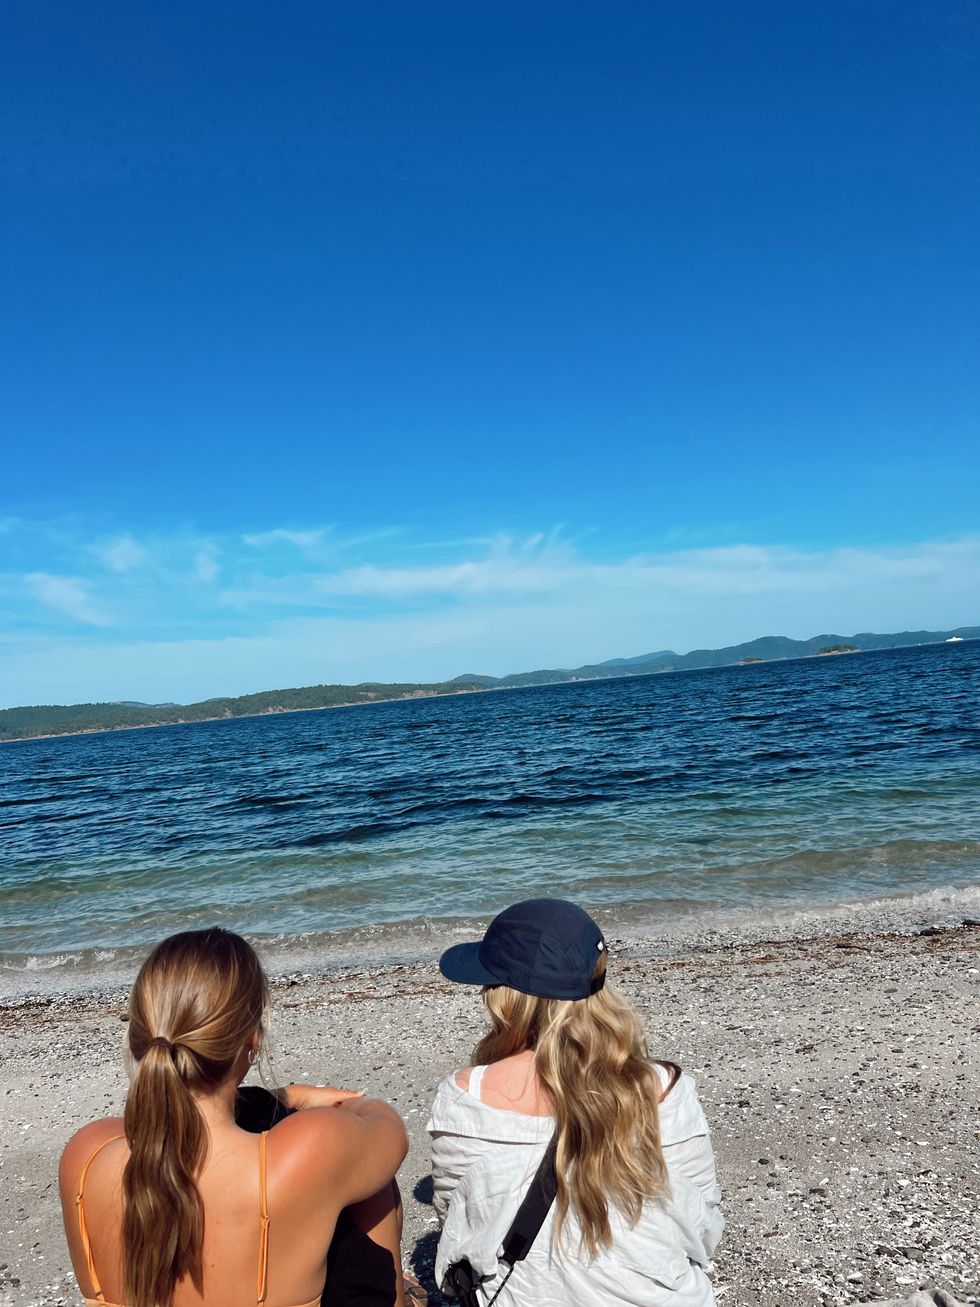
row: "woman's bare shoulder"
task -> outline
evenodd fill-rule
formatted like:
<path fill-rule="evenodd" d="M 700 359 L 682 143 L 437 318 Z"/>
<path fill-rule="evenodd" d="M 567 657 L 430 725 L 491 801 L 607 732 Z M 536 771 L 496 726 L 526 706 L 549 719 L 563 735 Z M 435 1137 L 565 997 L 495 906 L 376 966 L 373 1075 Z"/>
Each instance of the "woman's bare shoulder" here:
<path fill-rule="evenodd" d="M 337 1107 L 310 1107 L 287 1114 L 268 1131 L 270 1141 L 274 1141 L 281 1148 L 297 1146 L 317 1138 L 328 1139 L 339 1130 L 343 1132 L 345 1125 L 345 1113 Z"/>
<path fill-rule="evenodd" d="M 67 1185 L 74 1188 L 84 1167 L 96 1151 L 113 1139 L 124 1135 L 124 1122 L 122 1117 L 111 1117 L 92 1122 L 82 1127 L 69 1139 L 62 1154 L 59 1169 L 59 1179 L 63 1188 Z"/>
<path fill-rule="evenodd" d="M 295 1195 L 300 1194 L 342 1207 L 373 1194 L 394 1177 L 407 1151 L 408 1141 L 404 1124 L 394 1109 L 378 1100 L 360 1100 L 357 1107 L 314 1107 L 301 1110 L 278 1123 L 269 1133 L 270 1174 L 275 1170 L 279 1185 Z"/>
<path fill-rule="evenodd" d="M 520 1053 L 487 1065 L 484 1070 L 484 1083 L 492 1086 L 510 1082 L 516 1072 L 520 1074 L 522 1079 L 526 1080 L 528 1059 L 526 1054 Z M 456 1086 L 463 1091 L 469 1091 L 474 1066 L 466 1066 L 453 1073 L 452 1079 Z"/>
<path fill-rule="evenodd" d="M 352 1140 L 358 1140 L 364 1128 L 353 1114 L 339 1107 L 311 1107 L 293 1113 L 278 1122 L 269 1132 L 270 1156 L 276 1157 L 280 1166 L 299 1171 L 323 1172 L 325 1167 L 328 1171 L 335 1160 L 339 1163 L 346 1159 Z"/>
<path fill-rule="evenodd" d="M 473 1068 L 468 1066 L 460 1069 L 455 1072 L 452 1078 L 457 1087 L 465 1091 L 469 1088 L 470 1081 Z"/>

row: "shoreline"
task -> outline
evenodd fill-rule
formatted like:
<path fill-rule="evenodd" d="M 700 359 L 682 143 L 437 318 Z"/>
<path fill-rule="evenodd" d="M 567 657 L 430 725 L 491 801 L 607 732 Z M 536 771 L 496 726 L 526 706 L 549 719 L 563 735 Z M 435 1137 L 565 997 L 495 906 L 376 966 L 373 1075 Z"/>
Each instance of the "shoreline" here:
<path fill-rule="evenodd" d="M 187 726 L 212 722 L 251 719 L 299 713 L 323 712 L 331 709 L 365 707 L 383 703 L 396 703 L 427 699 L 457 697 L 470 694 L 534 689 L 549 686 L 625 680 L 641 680 L 645 678 L 787 663 L 812 661 L 845 652 L 849 654 L 868 654 L 915 648 L 937 648 L 952 642 L 947 640 L 912 644 L 897 644 L 874 649 L 839 650 L 796 655 L 780 658 L 743 659 L 705 667 L 673 668 L 633 675 L 580 677 L 570 676 L 562 680 L 541 681 L 523 685 L 469 685 L 456 691 L 418 692 L 381 699 L 367 699 L 348 703 L 294 708 L 270 708 L 259 712 L 235 714 L 229 713 L 187 721 L 155 722 L 126 725 L 82 728 L 76 731 L 47 733 L 0 740 L 0 744 L 20 744 L 40 740 L 62 739 L 127 731 Z M 972 637 L 959 637 L 956 643 L 972 643 Z M 77 705 L 50 705 L 72 707 Z M 18 708 L 26 705 L 12 705 Z"/>
<path fill-rule="evenodd" d="M 897 945 L 920 940 L 942 941 L 944 945 L 980 948 L 980 918 L 966 917 L 954 924 L 910 927 L 904 929 L 864 927 L 795 934 L 744 934 L 725 938 L 676 941 L 676 947 L 661 951 L 647 938 L 608 940 L 610 963 L 630 968 L 639 961 L 676 970 L 706 964 L 754 951 L 775 951 L 783 961 L 797 959 L 819 950 L 832 949 L 871 953 L 878 945 Z M 391 984 L 394 992 L 410 977 L 438 979 L 436 955 L 429 959 L 403 961 L 379 959 L 356 967 L 337 965 L 312 971 L 271 971 L 264 957 L 270 988 L 278 992 L 303 987 L 321 991 L 336 985 L 347 995 L 350 984 Z M 131 982 L 118 980 L 110 985 L 66 991 L 28 992 L 18 995 L 0 994 L 0 1032 L 7 1017 L 26 1011 L 62 1010 L 90 1016 L 108 1007 L 125 1006 Z M 327 1004 L 338 1000 L 324 999 Z"/>
<path fill-rule="evenodd" d="M 975 1087 L 980 1079 L 980 924 L 872 934 L 853 929 L 811 938 L 707 941 L 684 956 L 653 954 L 640 942 L 622 942 L 611 955 L 612 980 L 639 1008 L 654 1055 L 675 1058 L 695 1077 L 712 1128 L 728 1226 L 712 1273 L 724 1307 L 836 1307 L 875 1297 L 904 1297 L 922 1283 L 939 1284 L 965 1304 L 980 1300 L 976 1214 L 980 1200 L 980 1141 L 975 1118 Z M 427 1111 L 438 1080 L 467 1061 L 482 1024 L 480 996 L 442 980 L 432 962 L 348 970 L 345 976 L 281 977 L 274 988 L 271 1083 L 310 1079 L 364 1089 L 392 1100 L 408 1124 L 412 1147 L 400 1176 L 406 1217 L 403 1259 L 429 1281 L 436 1229 L 427 1196 Z M 0 1303 L 47 1307 L 79 1302 L 67 1262 L 54 1181 L 57 1156 L 67 1137 L 83 1122 L 119 1108 L 126 1089 L 119 1044 L 125 993 L 116 996 L 54 997 L 0 1009 L 0 1044 L 8 1106 L 0 1125 L 0 1217 L 5 1237 Z"/>
<path fill-rule="evenodd" d="M 690 906 L 684 911 L 671 904 L 632 902 L 611 906 L 582 900 L 604 930 L 612 956 L 644 955 L 665 960 L 762 944 L 811 944 L 844 936 L 914 936 L 924 931 L 965 929 L 980 919 L 980 881 L 922 891 L 901 891 L 889 897 L 726 907 Z M 271 979 L 278 983 L 323 982 L 350 974 L 350 956 L 361 958 L 359 970 L 379 971 L 432 964 L 445 946 L 480 935 L 495 912 L 491 908 L 483 913 L 451 918 L 425 917 L 296 935 L 261 935 L 230 922 L 221 923 L 244 934 L 257 949 Z M 0 1010 L 25 1003 L 54 1001 L 96 1002 L 127 991 L 146 952 L 167 930 L 150 940 L 123 945 L 0 954 Z M 172 930 L 185 928 L 175 921 Z"/>

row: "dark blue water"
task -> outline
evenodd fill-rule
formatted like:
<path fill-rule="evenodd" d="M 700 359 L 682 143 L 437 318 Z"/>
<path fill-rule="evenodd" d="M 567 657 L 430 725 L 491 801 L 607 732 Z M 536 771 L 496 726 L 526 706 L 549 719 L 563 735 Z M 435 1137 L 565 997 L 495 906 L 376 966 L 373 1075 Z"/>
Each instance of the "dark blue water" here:
<path fill-rule="evenodd" d="M 863 654 L 245 719 L 18 743 L 0 747 L 0 961 L 9 973 L 144 944 L 180 926 L 218 921 L 269 939 L 295 940 L 401 930 L 425 921 L 483 916 L 517 897 L 555 892 L 630 914 L 668 915 L 686 905 L 708 910 L 839 901 L 980 886 L 980 641 Z"/>

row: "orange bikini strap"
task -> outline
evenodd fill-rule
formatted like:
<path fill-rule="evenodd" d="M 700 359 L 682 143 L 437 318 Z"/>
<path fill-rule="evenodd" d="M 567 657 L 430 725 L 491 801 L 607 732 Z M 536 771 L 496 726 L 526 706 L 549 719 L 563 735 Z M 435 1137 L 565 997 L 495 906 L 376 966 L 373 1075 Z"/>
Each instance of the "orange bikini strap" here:
<path fill-rule="evenodd" d="M 268 1241 L 269 1221 L 266 1179 L 267 1170 L 266 1157 L 268 1132 L 261 1132 L 259 1142 L 259 1178 L 260 1200 L 260 1232 L 257 1295 L 257 1305 L 265 1303 L 267 1291 L 268 1265 Z"/>
<path fill-rule="evenodd" d="M 106 1139 L 90 1155 L 80 1174 L 76 1199 L 76 1206 L 80 1238 L 87 1265 L 87 1272 L 97 1300 L 101 1303 L 105 1301 L 101 1284 L 95 1266 L 83 1203 L 84 1187 L 91 1164 L 102 1150 L 109 1144 L 126 1137 L 123 1133 Z"/>

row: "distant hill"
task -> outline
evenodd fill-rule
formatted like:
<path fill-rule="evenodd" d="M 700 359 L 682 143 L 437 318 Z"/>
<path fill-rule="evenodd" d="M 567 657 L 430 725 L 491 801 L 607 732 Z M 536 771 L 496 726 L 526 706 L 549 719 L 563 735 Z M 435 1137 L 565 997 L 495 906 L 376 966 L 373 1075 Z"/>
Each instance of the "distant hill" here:
<path fill-rule="evenodd" d="M 678 656 L 672 651 L 664 650 L 658 652 L 627 658 L 618 658 L 606 660 L 597 666 L 604 667 L 614 667 L 619 666 L 628 667 L 639 664 L 658 663 L 664 660 L 670 661 Z"/>
<path fill-rule="evenodd" d="M 698 649 L 681 655 L 669 650 L 627 659 L 614 659 L 573 669 L 552 669 L 511 674 L 500 678 L 469 673 L 457 678 L 455 683 L 497 688 L 574 680 L 643 675 L 715 667 L 751 661 L 766 661 L 815 656 L 825 649 L 841 646 L 865 651 L 905 646 L 941 643 L 955 636 L 965 639 L 980 639 L 980 627 L 963 627 L 953 631 L 910 631 L 891 634 L 861 633 L 847 637 L 827 632 L 802 641 L 780 636 L 766 636 L 741 644 L 714 650 Z"/>
<path fill-rule="evenodd" d="M 143 708 L 164 708 L 177 707 L 180 706 L 171 701 L 160 703 L 147 703 L 143 701 L 112 701 L 113 706 Z"/>
<path fill-rule="evenodd" d="M 18 707 L 0 710 L 0 742 L 44 736 L 95 732 L 333 707 L 350 706 L 363 703 L 465 693 L 468 687 L 453 682 L 433 684 L 410 683 L 400 684 L 363 683 L 358 685 L 324 685 L 269 691 L 231 698 L 214 698 L 188 705 L 170 704 L 140 704 L 135 701 Z"/>
<path fill-rule="evenodd" d="M 920 631 L 889 634 L 862 633 L 846 637 L 827 633 L 802 641 L 779 636 L 769 636 L 717 650 L 695 650 L 682 655 L 668 650 L 569 669 L 545 669 L 499 677 L 468 673 L 443 683 L 323 685 L 268 691 L 236 697 L 219 697 L 191 704 L 143 704 L 136 701 L 18 707 L 0 710 L 0 742 L 4 741 L 287 712 L 562 682 L 657 674 L 736 664 L 814 656 L 828 652 L 869 650 L 938 643 L 952 639 L 980 639 L 980 627 L 961 627 L 954 631 Z"/>

